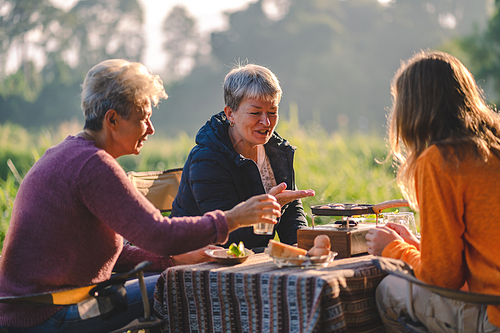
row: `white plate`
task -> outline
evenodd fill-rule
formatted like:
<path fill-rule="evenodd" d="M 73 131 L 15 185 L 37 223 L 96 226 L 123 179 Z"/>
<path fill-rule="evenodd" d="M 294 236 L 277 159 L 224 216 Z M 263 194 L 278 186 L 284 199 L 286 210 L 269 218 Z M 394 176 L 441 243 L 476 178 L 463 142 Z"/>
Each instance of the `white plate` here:
<path fill-rule="evenodd" d="M 315 257 L 310 257 L 301 255 L 296 258 L 287 258 L 275 257 L 271 256 L 275 263 L 279 268 L 284 267 L 302 267 L 306 268 L 313 267 L 325 267 L 334 260 L 338 253 L 330 251 L 328 255 L 319 256 Z"/>
<path fill-rule="evenodd" d="M 227 254 L 227 249 L 223 249 L 207 250 L 205 252 L 207 255 L 213 258 L 218 262 L 222 264 L 228 265 L 232 265 L 244 262 L 249 256 L 254 254 L 254 252 L 250 250 L 245 248 L 244 250 L 245 252 L 245 256 L 240 257 L 236 257 Z"/>

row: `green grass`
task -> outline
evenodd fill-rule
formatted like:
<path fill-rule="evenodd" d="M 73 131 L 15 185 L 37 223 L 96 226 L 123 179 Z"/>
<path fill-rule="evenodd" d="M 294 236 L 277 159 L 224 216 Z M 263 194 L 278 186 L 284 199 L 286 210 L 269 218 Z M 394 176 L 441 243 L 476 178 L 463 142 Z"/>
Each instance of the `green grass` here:
<path fill-rule="evenodd" d="M 0 244 L 3 248 L 3 241 L 5 237 L 8 227 L 12 211 L 12 208 L 16 194 L 17 194 L 18 186 L 13 175 L 8 175 L 6 179 L 0 179 L 0 240 Z"/>
<path fill-rule="evenodd" d="M 310 206 L 325 203 L 378 203 L 386 200 L 402 198 L 395 181 L 395 176 L 390 162 L 379 164 L 375 160 L 385 160 L 388 151 L 382 136 L 375 134 L 328 133 L 316 124 L 301 126 L 293 112 L 289 119 L 280 119 L 277 131 L 293 145 L 297 147 L 294 161 L 298 189 L 314 189 L 317 196 L 304 199 L 303 203 L 310 223 Z M 10 218 L 13 202 L 19 186 L 19 181 L 16 177 L 15 172 L 22 178 L 33 164 L 44 152 L 47 148 L 56 144 L 70 134 L 76 134 L 82 127 L 76 123 L 65 123 L 56 129 L 44 129 L 37 133 L 30 133 L 23 128 L 8 124 L 0 125 L 0 249 L 2 244 Z M 140 155 L 120 157 L 118 161 L 126 171 L 162 170 L 183 166 L 189 152 L 194 145 L 194 137 L 183 134 L 173 138 L 163 138 L 157 135 L 152 136 L 146 143 Z"/>
<path fill-rule="evenodd" d="M 376 161 L 383 161 L 387 158 L 388 149 L 383 138 L 376 134 L 359 134 L 327 133 L 319 125 L 299 126 L 297 118 L 292 116 L 290 120 L 286 121 L 280 120 L 278 132 L 297 148 L 295 159 L 295 167 L 297 183 L 300 189 L 313 189 L 316 193 L 315 197 L 307 198 L 303 200 L 306 212 L 310 213 L 310 205 L 329 203 L 362 203 L 373 204 L 388 200 L 402 198 L 402 194 L 397 187 L 394 171 L 390 162 L 380 163 Z"/>

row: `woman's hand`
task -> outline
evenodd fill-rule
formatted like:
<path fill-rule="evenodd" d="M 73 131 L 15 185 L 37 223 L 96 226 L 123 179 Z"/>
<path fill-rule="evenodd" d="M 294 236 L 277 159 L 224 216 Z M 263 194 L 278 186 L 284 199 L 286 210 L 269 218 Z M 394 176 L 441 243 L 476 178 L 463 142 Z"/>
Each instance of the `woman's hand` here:
<path fill-rule="evenodd" d="M 178 255 L 171 256 L 174 265 L 194 264 L 199 263 L 215 260 L 204 252 L 207 250 L 216 249 L 224 249 L 218 246 L 213 245 L 209 245 L 202 248 L 189 252 Z"/>
<path fill-rule="evenodd" d="M 386 226 L 394 231 L 403 238 L 404 241 L 410 244 L 415 246 L 419 251 L 420 249 L 420 242 L 410 230 L 405 226 L 400 224 L 394 223 L 387 223 Z"/>
<path fill-rule="evenodd" d="M 384 226 L 376 226 L 375 228 L 371 228 L 365 236 L 367 241 L 366 243 L 368 248 L 367 253 L 380 256 L 387 245 L 393 241 L 398 239 L 405 241 L 396 231 L 388 227 Z"/>
<path fill-rule="evenodd" d="M 241 227 L 246 227 L 261 222 L 276 224 L 276 218 L 281 215 L 281 207 L 274 196 L 267 194 L 263 194 L 252 197 L 246 201 L 241 202 L 230 210 L 225 212 L 226 219 L 228 223 L 229 231 L 232 231 Z"/>
<path fill-rule="evenodd" d="M 279 204 L 283 206 L 290 202 L 301 198 L 313 196 L 315 195 L 315 191 L 310 189 L 308 190 L 296 190 L 294 191 L 290 190 L 286 190 L 287 184 L 284 182 L 270 189 L 268 194 L 275 196 Z"/>

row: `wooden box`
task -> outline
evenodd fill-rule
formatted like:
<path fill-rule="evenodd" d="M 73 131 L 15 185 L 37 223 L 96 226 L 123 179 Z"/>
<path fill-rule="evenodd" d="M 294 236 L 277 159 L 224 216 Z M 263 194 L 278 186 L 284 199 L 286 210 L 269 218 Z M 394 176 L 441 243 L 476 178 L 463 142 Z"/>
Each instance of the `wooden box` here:
<path fill-rule="evenodd" d="M 323 225 L 319 226 L 302 228 L 297 231 L 297 235 L 298 247 L 308 250 L 314 245 L 314 238 L 319 235 L 328 235 L 331 242 L 331 250 L 338 253 L 337 258 L 349 258 L 358 254 L 367 254 L 367 249 L 365 236 L 371 228 L 375 227 L 375 223 L 360 223 L 355 227 L 346 228 L 341 226 L 337 227 L 330 225 Z"/>

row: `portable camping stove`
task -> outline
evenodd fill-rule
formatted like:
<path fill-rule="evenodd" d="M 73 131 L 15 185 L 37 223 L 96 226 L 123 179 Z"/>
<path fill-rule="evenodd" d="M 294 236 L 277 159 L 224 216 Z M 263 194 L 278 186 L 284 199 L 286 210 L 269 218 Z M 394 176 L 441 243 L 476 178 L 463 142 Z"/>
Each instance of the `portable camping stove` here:
<path fill-rule="evenodd" d="M 322 234 L 329 236 L 331 243 L 331 250 L 339 253 L 337 258 L 347 258 L 359 254 L 367 253 L 367 248 L 365 236 L 369 230 L 377 225 L 379 216 L 382 210 L 390 208 L 402 207 L 410 205 L 406 200 L 389 200 L 376 205 L 360 204 L 331 204 L 327 205 L 311 206 L 312 216 L 312 227 L 308 227 L 297 230 L 298 247 L 308 250 L 313 246 L 315 237 Z M 328 224 L 316 226 L 314 221 L 316 216 L 341 216 L 342 220 L 337 221 Z M 353 216 L 363 216 L 375 214 L 375 223 L 361 223 L 359 218 L 353 218 Z"/>

